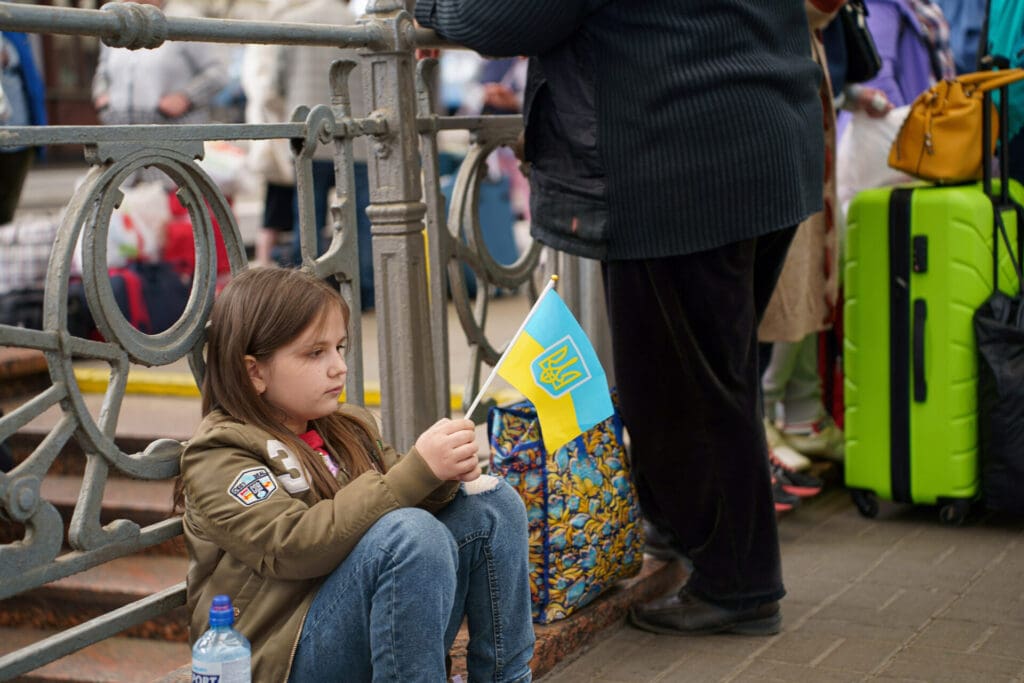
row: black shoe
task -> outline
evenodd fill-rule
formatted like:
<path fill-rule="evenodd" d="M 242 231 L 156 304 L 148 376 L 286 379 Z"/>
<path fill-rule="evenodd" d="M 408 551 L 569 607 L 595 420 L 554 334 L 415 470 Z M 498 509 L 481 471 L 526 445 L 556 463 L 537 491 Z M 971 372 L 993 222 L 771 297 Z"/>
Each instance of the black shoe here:
<path fill-rule="evenodd" d="M 822 491 L 823 483 L 821 479 L 809 474 L 788 468 L 770 452 L 769 455 L 771 472 L 774 479 L 778 481 L 784 491 L 799 498 L 806 498 L 816 496 Z"/>
<path fill-rule="evenodd" d="M 653 633 L 686 636 L 727 633 L 764 636 L 777 634 L 781 627 L 781 614 L 778 601 L 769 602 L 750 609 L 738 610 L 728 609 L 695 597 L 685 586 L 675 595 L 662 598 L 631 608 L 628 619 L 636 627 Z"/>
<path fill-rule="evenodd" d="M 800 502 L 800 498 L 793 494 L 785 490 L 780 480 L 776 478 L 773 473 L 772 480 L 772 493 L 774 505 L 776 513 L 788 512 L 799 506 Z"/>
<path fill-rule="evenodd" d="M 681 550 L 674 534 L 657 526 L 644 517 L 643 526 L 645 540 L 643 552 L 663 562 L 679 561 L 688 573 L 693 573 L 693 564 L 689 557 Z"/>
<path fill-rule="evenodd" d="M 688 561 L 684 554 L 677 548 L 674 536 L 670 531 L 664 530 L 645 518 L 642 523 L 644 534 L 644 553 L 663 561 L 669 562 L 679 559 Z"/>

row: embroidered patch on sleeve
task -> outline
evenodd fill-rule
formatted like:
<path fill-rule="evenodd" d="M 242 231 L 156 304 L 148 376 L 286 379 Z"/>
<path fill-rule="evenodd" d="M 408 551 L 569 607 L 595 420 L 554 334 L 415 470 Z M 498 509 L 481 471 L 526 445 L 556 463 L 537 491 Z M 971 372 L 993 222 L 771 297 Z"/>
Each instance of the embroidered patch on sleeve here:
<path fill-rule="evenodd" d="M 238 502 L 247 507 L 267 499 L 277 490 L 277 483 L 268 469 L 263 466 L 242 471 L 235 479 L 227 492 Z"/>

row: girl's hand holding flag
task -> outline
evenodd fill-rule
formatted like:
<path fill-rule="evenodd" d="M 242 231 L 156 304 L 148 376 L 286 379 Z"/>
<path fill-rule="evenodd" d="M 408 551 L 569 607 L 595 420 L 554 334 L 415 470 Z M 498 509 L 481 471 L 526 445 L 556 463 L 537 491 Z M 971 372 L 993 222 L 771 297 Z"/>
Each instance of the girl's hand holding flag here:
<path fill-rule="evenodd" d="M 416 448 L 436 477 L 444 481 L 459 481 L 468 482 L 480 476 L 480 470 L 473 422 L 467 419 L 454 419 L 442 418 L 420 435 L 415 444 Z"/>

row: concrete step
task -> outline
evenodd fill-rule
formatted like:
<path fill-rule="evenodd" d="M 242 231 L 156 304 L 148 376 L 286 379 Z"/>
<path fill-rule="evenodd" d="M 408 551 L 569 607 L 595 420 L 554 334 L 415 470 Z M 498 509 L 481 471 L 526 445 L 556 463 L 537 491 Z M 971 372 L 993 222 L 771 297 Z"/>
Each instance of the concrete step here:
<path fill-rule="evenodd" d="M 25 683 L 147 683 L 163 676 L 169 671 L 188 666 L 191 658 L 189 644 L 182 642 L 173 642 L 119 636 L 110 638 L 46 665 L 14 680 Z M 56 631 L 0 628 L 0 655 L 28 646 L 46 637 L 55 635 Z"/>
<path fill-rule="evenodd" d="M 50 432 L 50 427 L 38 427 L 30 424 L 10 436 L 4 443 L 10 451 L 15 463 L 23 462 L 39 445 Z M 59 456 L 49 470 L 49 474 L 83 475 L 87 458 L 78 442 L 73 437 L 64 445 Z M 141 453 L 154 439 L 162 437 L 148 436 L 119 435 L 115 437 L 115 444 L 125 453 Z M 116 468 L 111 468 L 108 475 L 112 478 L 119 478 L 123 476 Z"/>
<path fill-rule="evenodd" d="M 98 567 L 65 578 L 0 602 L 0 655 L 28 645 L 182 582 L 186 578 L 187 564 L 183 540 L 178 537 L 130 556 L 111 560 Z M 61 659 L 17 680 L 24 681 L 71 681 L 75 682 L 122 681 L 149 681 L 189 662 L 187 611 L 181 607 L 125 630 L 119 635 Z M 130 519 L 143 526 L 170 517 L 173 481 L 154 482 L 111 478 L 104 492 L 101 520 L 104 524 L 113 519 Z M 50 475 L 43 481 L 41 495 L 57 507 L 66 523 L 70 519 L 81 485 L 81 476 Z M 14 525 L 3 525 L 5 531 Z"/>
<path fill-rule="evenodd" d="M 536 644 L 531 666 L 535 680 L 554 670 L 556 665 L 574 653 L 599 639 L 607 630 L 621 626 L 630 606 L 662 595 L 679 586 L 684 578 L 684 571 L 679 563 L 666 563 L 645 555 L 644 565 L 639 575 L 621 582 L 589 605 L 566 618 L 547 625 L 535 625 Z M 452 648 L 453 672 L 467 678 L 465 658 L 468 638 L 466 629 L 463 625 Z M 186 664 L 153 683 L 190 683 L 190 670 Z"/>
<path fill-rule="evenodd" d="M 116 477 L 110 477 L 104 489 L 100 519 L 102 525 L 117 519 L 127 519 L 144 527 L 173 517 L 173 480 L 147 481 Z M 66 534 L 82 484 L 82 476 L 75 474 L 48 474 L 41 484 L 40 490 L 42 498 L 55 506 L 63 519 L 65 527 L 65 545 L 68 545 Z M 162 555 L 184 555 L 184 545 L 178 537 L 146 549 L 144 553 Z M 0 544 L 22 539 L 24 535 L 24 527 L 17 523 L 6 523 L 0 526 Z"/>
<path fill-rule="evenodd" d="M 28 349 L 0 346 L 0 400 L 35 394 L 49 386 L 50 382 L 45 358 L 42 352 L 34 349 Z"/>
<path fill-rule="evenodd" d="M 57 581 L 28 592 L 0 602 L 0 627 L 26 629 L 64 629 L 74 626 L 177 584 L 185 580 L 188 560 L 183 556 L 163 555 L 134 555 L 110 561 L 103 565 Z M 182 642 L 188 641 L 187 614 L 182 607 L 167 614 L 128 629 L 124 634 L 128 636 Z"/>
<path fill-rule="evenodd" d="M 145 526 L 173 517 L 173 480 L 150 481 L 111 477 L 107 480 L 103 494 L 101 522 L 105 524 L 116 519 L 128 519 Z M 42 482 L 40 492 L 43 498 L 55 505 L 66 521 L 70 520 L 82 486 L 82 478 L 75 475 L 49 475 Z"/>
<path fill-rule="evenodd" d="M 114 440 L 124 453 L 142 452 L 155 439 L 168 438 L 183 441 L 190 438 L 201 419 L 199 396 L 176 394 L 173 384 L 189 374 L 187 361 L 183 359 L 158 370 L 147 370 L 147 377 L 159 377 L 158 388 L 149 387 L 145 394 L 127 392 L 120 406 Z M 0 410 L 8 414 L 40 394 L 51 385 L 45 359 L 41 353 L 34 350 L 0 346 Z M 16 463 L 27 458 L 64 416 L 60 405 L 53 405 L 29 422 L 8 438 L 4 444 L 12 453 Z M 75 362 L 75 371 L 86 377 L 79 380 L 82 402 L 95 423 L 102 411 L 109 378 L 109 365 L 99 361 L 79 360 Z M 85 458 L 78 440 L 72 438 L 63 446 L 60 456 L 50 470 L 51 474 L 80 474 L 84 471 Z M 110 472 L 111 477 L 122 476 L 113 467 Z M 138 366 L 132 366 L 129 376 L 138 370 Z"/>
<path fill-rule="evenodd" d="M 0 656 L 145 595 L 182 581 L 187 567 L 186 559 L 174 557 L 134 556 L 109 562 L 105 565 L 59 581 L 32 592 L 0 603 Z M 165 683 L 186 683 L 189 679 L 187 639 L 187 616 L 181 607 L 170 614 L 129 629 L 120 636 L 82 650 L 33 672 L 25 681 L 161 681 Z M 647 557 L 641 574 L 618 585 L 589 606 L 554 624 L 535 626 L 537 641 L 532 667 L 538 680 L 566 658 L 598 639 L 608 629 L 620 626 L 630 605 L 656 597 L 678 586 L 684 575 L 679 563 L 665 563 Z M 461 631 L 453 648 L 454 672 L 465 676 L 466 629 Z M 163 647 L 150 647 L 150 642 Z"/>

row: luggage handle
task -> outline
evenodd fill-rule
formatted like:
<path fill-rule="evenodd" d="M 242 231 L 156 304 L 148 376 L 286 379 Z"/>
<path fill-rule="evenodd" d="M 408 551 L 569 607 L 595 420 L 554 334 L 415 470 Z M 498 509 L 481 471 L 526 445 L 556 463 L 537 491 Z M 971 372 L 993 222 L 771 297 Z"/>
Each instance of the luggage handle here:
<path fill-rule="evenodd" d="M 1009 205 L 1009 154 L 1008 119 L 1009 115 L 1008 102 L 1008 83 L 998 88 L 1000 92 L 999 119 L 999 131 L 1001 150 L 999 157 L 1000 186 L 999 203 L 1004 206 Z M 985 90 L 983 96 L 982 133 L 983 155 L 982 159 L 983 181 L 983 189 L 987 196 L 992 197 L 992 122 L 988 113 L 993 106 L 991 90 Z M 984 69 L 1007 69 L 1010 61 L 1004 57 L 986 56 L 979 61 Z"/>
<path fill-rule="evenodd" d="M 927 301 L 919 298 L 913 301 L 913 363 L 913 397 L 915 402 L 922 403 L 926 401 L 927 395 L 927 383 L 925 373 L 925 325 L 927 317 Z"/>
<path fill-rule="evenodd" d="M 1000 188 L 998 200 L 992 193 L 992 139 L 991 118 L 987 115 L 982 116 L 983 160 L 983 190 L 993 203 L 993 292 L 998 291 L 999 269 L 999 248 L 1000 240 L 1004 243 L 1018 280 L 1020 291 L 1024 292 L 1024 276 L 1022 276 L 1021 259 L 1023 254 L 1024 237 L 1021 233 L 1024 228 L 1024 215 L 1019 204 L 1009 197 L 1009 143 L 1008 134 L 1009 100 L 1008 83 L 1000 86 L 999 121 L 1000 149 L 999 162 Z M 1014 249 L 1011 245 L 1002 216 L 1001 211 L 1012 206 L 1017 213 L 1018 241 L 1017 258 L 1014 258 Z M 979 59 L 979 66 L 984 69 L 1009 69 L 1009 60 L 1003 56 L 985 55 Z M 984 100 L 983 110 L 987 112 L 992 105 L 992 96 L 990 91 L 986 91 L 983 96 Z M 988 17 L 986 12 L 986 34 Z"/>
<path fill-rule="evenodd" d="M 1000 240 L 1005 246 L 1018 282 L 1018 291 L 1024 294 L 1024 273 L 1022 269 L 1021 254 L 1019 250 L 1016 258 L 1014 255 L 1014 250 L 1007 232 L 1000 208 L 993 203 L 994 234 L 993 255 L 993 292 L 998 292 L 999 272 L 999 261 L 998 257 Z M 1021 230 L 1024 225 L 1024 209 L 1019 204 L 1013 203 L 1017 218 L 1018 236 L 1018 245 L 1020 244 Z"/>

